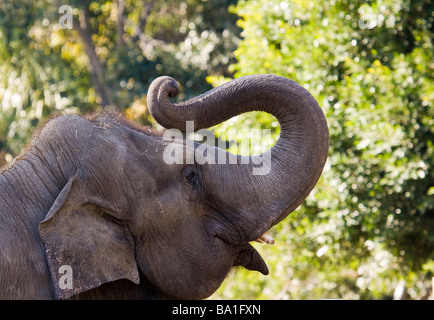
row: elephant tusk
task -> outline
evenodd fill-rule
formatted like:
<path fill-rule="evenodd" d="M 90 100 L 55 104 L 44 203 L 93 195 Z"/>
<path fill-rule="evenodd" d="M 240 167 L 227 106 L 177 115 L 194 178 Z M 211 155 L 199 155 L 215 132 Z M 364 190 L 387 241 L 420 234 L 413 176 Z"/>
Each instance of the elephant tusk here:
<path fill-rule="evenodd" d="M 274 239 L 268 234 L 266 233 L 264 233 L 261 237 L 255 240 L 257 242 L 262 243 L 271 244 L 271 245 L 275 243 Z"/>

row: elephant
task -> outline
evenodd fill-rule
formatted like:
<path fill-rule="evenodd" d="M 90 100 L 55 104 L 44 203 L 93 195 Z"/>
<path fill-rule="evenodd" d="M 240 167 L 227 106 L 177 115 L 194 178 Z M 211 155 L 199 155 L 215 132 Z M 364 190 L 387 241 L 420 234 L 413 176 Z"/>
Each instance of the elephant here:
<path fill-rule="evenodd" d="M 171 101 L 180 93 L 177 82 L 166 75 L 152 81 L 148 91 L 147 102 L 150 115 L 165 128 L 186 131 L 186 121 L 194 121 L 195 129 L 208 128 L 240 114 L 257 110 L 267 112 L 276 117 L 281 127 L 280 137 L 272 148 L 260 155 L 242 156 L 220 150 L 232 163 L 204 163 L 196 160 L 167 164 L 162 157 L 168 145 L 184 151 L 183 160 L 203 144 L 189 144 L 188 140 L 168 139 L 154 130 L 136 123 L 117 113 L 102 112 L 86 116 L 60 115 L 49 120 L 33 136 L 26 150 L 0 171 L 0 299 L 204 299 L 214 294 L 233 267 L 241 267 L 268 275 L 268 266 L 250 242 L 262 238 L 268 241 L 264 234 L 298 207 L 310 193 L 322 173 L 328 155 L 329 137 L 327 121 L 316 100 L 304 87 L 287 78 L 269 74 L 257 74 L 234 79 L 197 97 L 176 103 Z M 252 170 L 266 154 L 271 160 L 268 174 L 252 174 Z M 218 147 L 205 146 L 209 153 Z"/>

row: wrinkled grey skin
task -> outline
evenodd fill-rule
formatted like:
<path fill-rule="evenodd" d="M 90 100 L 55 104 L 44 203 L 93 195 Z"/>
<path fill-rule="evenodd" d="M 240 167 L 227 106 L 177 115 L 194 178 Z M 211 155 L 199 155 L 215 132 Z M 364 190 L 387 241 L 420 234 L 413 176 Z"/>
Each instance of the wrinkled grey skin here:
<path fill-rule="evenodd" d="M 214 125 L 241 113 L 256 110 L 263 110 L 276 116 L 281 126 L 281 136 L 271 151 L 271 171 L 266 175 L 252 175 L 253 159 L 247 164 L 234 165 L 220 164 L 165 164 L 162 153 L 168 142 L 118 115 L 102 115 L 98 117 L 61 116 L 49 121 L 33 139 L 26 152 L 0 173 L 0 299 L 100 298 L 197 299 L 208 297 L 218 288 L 232 267 L 241 266 L 267 274 L 268 270 L 263 260 L 248 242 L 255 240 L 299 206 L 314 186 L 322 171 L 328 152 L 328 130 L 325 118 L 315 99 L 302 87 L 285 78 L 269 75 L 256 75 L 237 79 L 196 98 L 173 105 L 168 98 L 177 95 L 178 88 L 174 80 L 167 77 L 156 78 L 148 91 L 148 106 L 155 119 L 165 127 L 185 130 L 185 120 L 194 120 L 196 130 Z M 63 288 L 58 284 L 63 274 L 58 269 L 64 265 L 70 266 L 73 272 L 73 289 Z"/>

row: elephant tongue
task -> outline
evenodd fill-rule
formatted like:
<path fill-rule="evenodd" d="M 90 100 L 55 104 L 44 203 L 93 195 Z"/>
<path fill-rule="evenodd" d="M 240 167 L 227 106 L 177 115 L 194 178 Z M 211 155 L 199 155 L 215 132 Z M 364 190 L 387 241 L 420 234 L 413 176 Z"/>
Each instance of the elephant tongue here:
<path fill-rule="evenodd" d="M 265 275 L 268 275 L 269 271 L 266 264 L 258 252 L 249 244 L 245 244 L 241 249 L 236 260 L 234 264 L 236 266 L 242 266 L 249 270 L 258 271 Z"/>

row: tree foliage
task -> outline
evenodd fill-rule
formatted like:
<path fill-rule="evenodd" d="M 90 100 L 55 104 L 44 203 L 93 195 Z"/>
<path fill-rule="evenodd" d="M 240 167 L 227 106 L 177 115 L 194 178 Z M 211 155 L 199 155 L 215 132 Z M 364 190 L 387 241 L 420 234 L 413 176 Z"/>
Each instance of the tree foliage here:
<path fill-rule="evenodd" d="M 321 105 L 327 117 L 330 131 L 330 145 L 329 158 L 320 181 L 305 203 L 286 220 L 273 230 L 278 244 L 273 248 L 260 248 L 271 266 L 272 277 L 260 280 L 241 271 L 234 275 L 234 279 L 222 293 L 222 297 L 327 298 L 381 298 L 390 297 L 399 280 L 406 280 L 412 297 L 420 297 L 427 293 L 434 270 L 434 209 L 433 130 L 434 124 L 433 5 L 428 1 L 393 1 L 381 0 L 362 3 L 358 1 L 298 1 L 259 0 L 255 1 L 241 1 L 231 10 L 238 14 L 243 39 L 235 53 L 238 62 L 230 67 L 237 77 L 254 73 L 273 73 L 293 79 L 307 88 Z M 244 116 L 241 122 L 246 123 L 254 116 Z"/>

